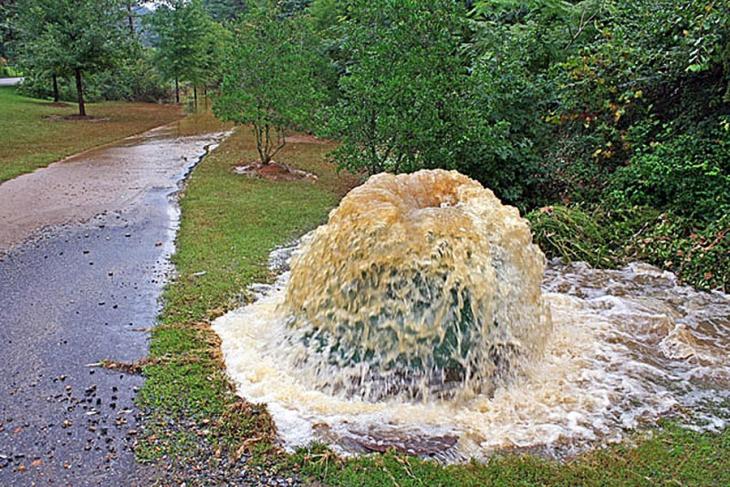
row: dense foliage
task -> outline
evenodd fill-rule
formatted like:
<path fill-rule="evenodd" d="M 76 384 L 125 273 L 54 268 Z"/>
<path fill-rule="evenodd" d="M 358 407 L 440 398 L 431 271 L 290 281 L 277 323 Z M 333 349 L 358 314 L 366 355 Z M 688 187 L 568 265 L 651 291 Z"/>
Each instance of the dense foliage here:
<path fill-rule="evenodd" d="M 53 77 L 62 97 L 74 96 L 73 69 L 84 61 L 89 95 L 102 98 L 163 99 L 168 81 L 217 90 L 216 113 L 223 118 L 252 126 L 258 136 L 261 162 L 268 162 L 283 142 L 286 128 L 314 130 L 341 142 L 332 157 L 342 167 L 359 174 L 438 167 L 456 169 L 481 181 L 506 202 L 532 214 L 538 238 L 549 254 L 611 266 L 631 258 L 643 258 L 678 271 L 691 282 L 705 287 L 726 286 L 727 278 L 710 271 L 710 258 L 719 258 L 719 270 L 727 268 L 727 218 L 730 202 L 730 3 L 713 0 L 528 0 L 433 0 L 166 0 L 142 25 L 146 32 L 134 27 L 136 2 L 111 0 L 98 20 L 82 8 L 69 12 L 69 0 L 23 0 L 23 10 L 44 9 L 41 23 L 20 9 L 3 38 L 20 37 L 16 58 L 23 59 L 29 76 L 26 88 L 50 95 Z M 45 27 L 58 19 L 74 19 L 86 35 L 99 36 L 96 44 L 115 48 L 86 53 Z M 108 42 L 124 31 L 128 42 Z M 573 241 L 562 239 L 569 228 Z M 77 19 L 88 19 L 88 29 Z"/>
<path fill-rule="evenodd" d="M 455 168 L 483 182 L 507 202 L 527 211 L 549 205 L 552 209 L 532 212 L 538 238 L 550 255 L 586 260 L 596 265 L 615 265 L 632 258 L 641 258 L 680 272 L 688 281 L 704 287 L 727 286 L 727 218 L 730 207 L 730 90 L 730 3 L 711 1 L 639 0 L 635 1 L 483 0 L 471 5 L 456 1 L 418 2 L 406 0 L 316 0 L 310 7 L 311 19 L 320 33 L 324 52 L 337 73 L 331 106 L 324 111 L 322 132 L 343 142 L 333 157 L 341 166 L 357 171 L 408 171 L 431 167 Z M 716 242 L 705 249 L 700 241 Z"/>
<path fill-rule="evenodd" d="M 285 145 L 286 128 L 308 124 L 313 116 L 321 96 L 315 73 L 319 63 L 316 57 L 310 28 L 297 18 L 278 18 L 278 10 L 271 5 L 265 4 L 253 9 L 245 20 L 233 26 L 234 37 L 224 58 L 223 75 L 220 94 L 215 100 L 213 108 L 216 115 L 223 120 L 252 126 L 261 164 L 268 164 Z"/>

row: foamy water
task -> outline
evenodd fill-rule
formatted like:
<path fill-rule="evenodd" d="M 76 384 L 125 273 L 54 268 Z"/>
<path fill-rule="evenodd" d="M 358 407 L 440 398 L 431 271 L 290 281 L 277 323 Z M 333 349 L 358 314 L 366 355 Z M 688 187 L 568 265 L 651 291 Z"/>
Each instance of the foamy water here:
<path fill-rule="evenodd" d="M 517 209 L 502 204 L 489 189 L 455 171 L 425 170 L 410 174 L 378 174 L 350 192 L 330 214 L 328 221 L 305 238 L 292 260 L 291 277 L 281 311 L 289 316 L 287 335 L 297 365 L 306 372 L 304 378 L 317 389 L 375 400 L 399 395 L 427 399 L 455 395 L 468 397 L 491 390 L 508 375 L 517 373 L 526 362 L 541 355 L 552 325 L 540 288 L 546 258 L 533 242 L 528 222 L 520 217 Z"/>
<path fill-rule="evenodd" d="M 275 284 L 253 286 L 257 300 L 214 321 L 213 328 L 220 335 L 227 369 L 243 399 L 268 405 L 283 443 L 288 449 L 321 441 L 344 453 L 382 451 L 389 447 L 447 461 L 482 460 L 500 449 L 530 449 L 560 456 L 621 439 L 628 431 L 651 425 L 669 415 L 694 428 L 717 430 L 725 429 L 730 411 L 730 296 L 718 292 L 704 293 L 677 284 L 675 276 L 639 262 L 618 270 L 595 270 L 586 265 L 551 262 L 543 274 L 542 254 L 530 243 L 529 232 L 515 212 L 492 201 L 493 196 L 476 194 L 477 207 L 429 200 L 428 187 L 402 206 L 400 201 L 403 185 L 376 187 L 375 199 L 387 200 L 383 207 L 341 205 L 328 222 L 298 245 L 273 252 L 271 268 L 280 274 Z M 458 323 L 456 346 L 448 351 L 463 367 L 461 376 L 449 377 L 435 360 L 410 375 L 401 358 L 416 357 L 419 365 L 447 338 L 452 321 Z M 410 305 L 425 291 L 434 294 L 429 279 L 448 284 L 443 275 L 459 276 L 451 296 L 467 291 L 488 318 L 462 320 L 463 301 L 448 302 L 435 295 L 418 306 Z M 463 335 L 471 346 L 487 350 L 495 344 L 508 344 L 509 362 L 494 354 L 471 355 L 461 344 Z M 312 343 L 310 330 L 322 330 L 339 338 L 335 348 Z M 393 289 L 409 288 L 403 300 L 392 305 Z M 359 324 L 371 314 L 371 330 L 364 335 Z M 399 279 L 391 269 L 400 266 L 409 279 Z M 430 193 L 451 196 L 453 191 L 437 187 Z M 379 257 L 390 251 L 398 257 L 394 262 Z M 342 347 L 365 351 L 343 356 Z M 414 237 L 416 245 L 402 244 L 401 237 Z M 435 247 L 444 261 L 431 262 Z M 358 290 L 350 302 L 346 296 L 354 285 Z M 468 183 L 469 199 L 479 189 Z M 368 264 L 368 247 L 377 258 Z M 388 353 L 365 353 L 380 347 Z M 392 193 L 398 197 L 393 211 Z M 294 253 L 294 269 L 288 269 Z"/>
<path fill-rule="evenodd" d="M 226 365 L 240 395 L 248 401 L 267 404 L 284 445 L 292 449 L 316 441 L 325 442 L 346 453 L 375 450 L 388 445 L 449 460 L 484 459 L 496 449 L 515 448 L 537 449 L 560 455 L 622 439 L 628 430 L 654 424 L 658 418 L 671 414 L 690 427 L 719 431 L 727 426 L 730 395 L 730 296 L 718 292 L 706 293 L 677 285 L 675 276 L 644 264 L 633 264 L 621 270 L 595 270 L 584 264 L 563 265 L 554 261 L 548 268 L 543 286 L 553 317 L 553 333 L 547 341 L 544 357 L 491 395 L 481 395 L 466 401 L 435 400 L 427 403 L 395 400 L 373 402 L 334 396 L 304 385 L 302 370 L 291 366 L 288 346 L 281 341 L 287 326 L 279 311 L 284 298 L 289 273 L 282 274 L 274 286 L 257 286 L 258 299 L 252 304 L 229 313 L 213 322 L 215 331 L 221 336 Z M 272 254 L 278 267 L 286 250 Z"/>

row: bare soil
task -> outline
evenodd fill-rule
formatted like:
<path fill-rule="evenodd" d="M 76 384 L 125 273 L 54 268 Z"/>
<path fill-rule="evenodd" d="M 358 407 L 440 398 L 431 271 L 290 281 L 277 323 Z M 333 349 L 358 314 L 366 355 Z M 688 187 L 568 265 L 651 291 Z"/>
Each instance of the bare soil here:
<path fill-rule="evenodd" d="M 315 144 L 323 145 L 330 143 L 327 140 L 318 138 L 316 136 L 308 134 L 296 134 L 292 135 L 288 135 L 285 142 L 290 143 Z"/>
<path fill-rule="evenodd" d="M 244 165 L 240 165 L 233 168 L 234 173 L 251 177 L 261 178 L 272 181 L 290 181 L 305 180 L 313 182 L 317 181 L 317 176 L 308 172 L 290 167 L 285 164 L 272 161 L 267 164 L 263 164 L 256 162 Z"/>

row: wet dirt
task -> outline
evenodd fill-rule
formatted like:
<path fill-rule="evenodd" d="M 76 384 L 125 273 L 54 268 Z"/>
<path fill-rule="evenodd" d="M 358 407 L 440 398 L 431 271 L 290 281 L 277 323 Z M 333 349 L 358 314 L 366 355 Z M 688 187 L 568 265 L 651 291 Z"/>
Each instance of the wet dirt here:
<path fill-rule="evenodd" d="M 292 181 L 305 180 L 311 182 L 316 182 L 318 178 L 313 174 L 302 170 L 296 169 L 284 164 L 272 161 L 267 164 L 262 164 L 258 162 L 234 167 L 232 171 L 236 174 L 273 181 Z"/>
<path fill-rule="evenodd" d="M 140 414 L 132 403 L 143 378 L 94 366 L 104 359 L 126 362 L 138 361 L 147 354 L 149 330 L 155 324 L 161 289 L 170 272 L 169 259 L 179 218 L 175 197 L 185 177 L 199 159 L 225 136 L 224 132 L 183 135 L 177 123 L 131 137 L 114 146 L 92 150 L 0 185 L 0 361 L 3 365 L 0 386 L 0 485 L 149 485 L 147 474 L 136 464 L 133 453 Z"/>

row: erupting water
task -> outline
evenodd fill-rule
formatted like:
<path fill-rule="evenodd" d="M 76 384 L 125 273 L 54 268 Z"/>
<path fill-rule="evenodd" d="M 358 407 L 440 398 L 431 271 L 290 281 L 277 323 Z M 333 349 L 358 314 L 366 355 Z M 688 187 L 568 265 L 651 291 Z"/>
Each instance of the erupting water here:
<path fill-rule="evenodd" d="M 527 360 L 534 360 L 541 353 L 551 324 L 541 298 L 540 286 L 544 269 L 544 255 L 532 242 L 529 227 L 514 208 L 502 205 L 492 192 L 457 172 L 437 170 L 405 175 L 379 174 L 349 193 L 330 215 L 328 223 L 315 231 L 292 262 L 291 276 L 282 313 L 290 315 L 291 343 L 306 345 L 294 358 L 298 366 L 314 372 L 311 384 L 319 389 L 376 399 L 396 395 L 413 395 L 424 398 L 445 393 L 488 392 L 497 380 Z"/>
<path fill-rule="evenodd" d="M 639 263 L 618 271 L 595 270 L 583 265 L 551 264 L 545 273 L 544 256 L 532 242 L 528 226 L 515 209 L 501 204 L 488 189 L 455 172 L 423 171 L 408 176 L 377 175 L 349 194 L 331 214 L 328 223 L 303 239 L 298 247 L 277 251 L 271 256 L 279 269 L 291 258 L 291 272 L 284 272 L 274 286 L 257 286 L 260 299 L 215 321 L 214 328 L 221 336 L 227 367 L 244 399 L 267 403 L 286 446 L 299 446 L 318 439 L 347 452 L 382 450 L 390 445 L 414 453 L 446 459 L 483 458 L 497 448 L 544 448 L 551 453 L 570 451 L 620 438 L 625 428 L 634 428 L 668 414 L 679 414 L 694 427 L 724 429 L 730 400 L 730 297 L 721 293 L 703 293 L 678 285 L 673 275 Z"/>

